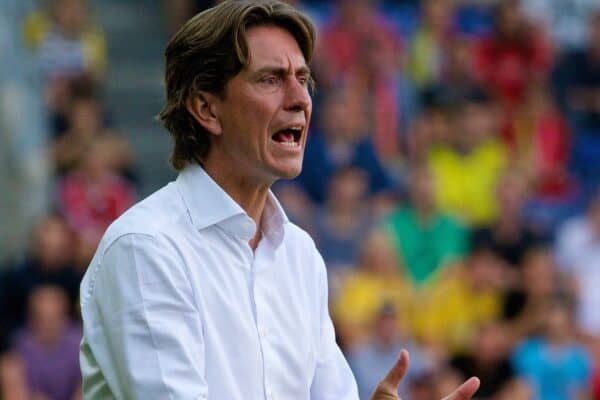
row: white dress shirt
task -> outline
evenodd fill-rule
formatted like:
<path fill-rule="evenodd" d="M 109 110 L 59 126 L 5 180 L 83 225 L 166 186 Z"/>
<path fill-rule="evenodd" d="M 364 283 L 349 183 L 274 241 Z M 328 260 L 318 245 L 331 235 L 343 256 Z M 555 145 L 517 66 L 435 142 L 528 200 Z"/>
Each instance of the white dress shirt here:
<path fill-rule="evenodd" d="M 84 331 L 80 357 L 85 399 L 126 399 L 301 400 L 358 400 L 356 382 L 335 340 L 334 330 L 328 311 L 326 270 L 322 259 L 309 236 L 288 220 L 274 196 L 270 192 L 262 218 L 262 239 L 254 253 L 248 243 L 256 229 L 254 222 L 198 165 L 183 170 L 177 179 L 133 207 L 110 226 L 100 243 L 81 285 L 81 303 Z"/>

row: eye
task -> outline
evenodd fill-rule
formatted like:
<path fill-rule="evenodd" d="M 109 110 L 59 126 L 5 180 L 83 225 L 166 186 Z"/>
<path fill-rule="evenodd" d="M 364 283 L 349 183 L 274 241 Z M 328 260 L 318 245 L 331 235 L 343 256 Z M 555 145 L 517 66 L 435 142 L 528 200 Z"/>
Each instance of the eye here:
<path fill-rule="evenodd" d="M 304 86 L 308 85 L 309 81 L 309 77 L 307 76 L 300 76 L 299 78 L 298 76 L 298 81 Z"/>
<path fill-rule="evenodd" d="M 279 77 L 275 75 L 269 75 L 267 76 L 262 78 L 261 81 L 262 82 L 269 85 L 274 85 L 278 84 L 281 80 L 280 77 Z"/>

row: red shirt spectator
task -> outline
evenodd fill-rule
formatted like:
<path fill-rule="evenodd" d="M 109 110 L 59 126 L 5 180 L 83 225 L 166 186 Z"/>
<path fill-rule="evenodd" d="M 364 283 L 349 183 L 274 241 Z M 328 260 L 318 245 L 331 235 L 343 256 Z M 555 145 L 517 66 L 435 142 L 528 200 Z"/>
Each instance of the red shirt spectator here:
<path fill-rule="evenodd" d="M 510 0 L 500 4 L 496 10 L 494 30 L 490 36 L 482 39 L 476 47 L 475 58 L 476 73 L 483 84 L 487 86 L 509 108 L 522 100 L 525 96 L 528 83 L 542 76 L 548 71 L 551 61 L 550 49 L 543 37 L 535 34 L 535 30 L 525 18 L 518 1 Z"/>
<path fill-rule="evenodd" d="M 476 47 L 475 62 L 476 73 L 483 84 L 496 94 L 505 105 L 512 106 L 521 101 L 525 95 L 528 83 L 537 76 L 542 76 L 548 69 L 550 65 L 550 59 L 549 54 L 542 40 L 532 36 L 523 41 L 517 40 L 509 41 L 499 37 L 492 36 L 483 39 Z"/>
<path fill-rule="evenodd" d="M 549 92 L 543 87 L 533 87 L 530 91 L 527 100 L 520 109 L 514 120 L 514 129 L 517 149 L 520 154 L 525 167 L 530 169 L 537 194 L 546 197 L 558 197 L 569 194 L 574 187 L 574 183 L 568 174 L 568 165 L 570 150 L 570 130 L 566 119 L 555 105 Z"/>
<path fill-rule="evenodd" d="M 106 153 L 111 147 L 105 147 L 103 141 L 96 141 L 91 147 L 82 165 L 75 171 L 69 174 L 60 182 L 58 192 L 60 204 L 65 215 L 70 224 L 77 233 L 81 235 L 81 239 L 88 243 L 96 243 L 109 225 L 113 221 L 135 202 L 135 196 L 132 187 L 112 171 L 110 155 Z"/>
<path fill-rule="evenodd" d="M 316 55 L 316 69 L 318 78 L 322 87 L 349 86 L 360 92 L 368 106 L 366 110 L 368 117 L 373 123 L 373 140 L 379 155 L 385 159 L 395 156 L 399 148 L 398 133 L 400 126 L 398 87 L 398 77 L 401 61 L 401 42 L 399 33 L 387 19 L 370 3 L 364 0 L 356 1 L 345 0 L 340 2 L 337 15 L 323 27 Z"/>
<path fill-rule="evenodd" d="M 328 86 L 346 83 L 348 76 L 356 73 L 365 68 L 376 69 L 376 75 L 387 75 L 395 73 L 400 61 L 399 55 L 401 47 L 400 36 L 391 23 L 370 4 L 364 1 L 342 1 L 338 8 L 338 13 L 324 26 L 320 36 L 316 57 L 318 74 L 322 84 Z"/>
<path fill-rule="evenodd" d="M 591 381 L 592 395 L 593 399 L 598 400 L 600 400 L 600 369 L 596 369 L 592 375 Z"/>

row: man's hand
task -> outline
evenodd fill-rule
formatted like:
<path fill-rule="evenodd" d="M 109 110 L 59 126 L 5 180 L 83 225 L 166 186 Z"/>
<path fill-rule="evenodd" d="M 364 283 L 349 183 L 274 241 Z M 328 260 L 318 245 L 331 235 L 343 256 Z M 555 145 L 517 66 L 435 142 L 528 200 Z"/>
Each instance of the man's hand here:
<path fill-rule="evenodd" d="M 409 361 L 409 356 L 407 350 L 402 350 L 396 363 L 388 373 L 386 377 L 380 382 L 371 397 L 371 400 L 399 400 L 397 393 L 400 382 L 408 369 Z M 480 383 L 478 378 L 472 377 L 466 381 L 453 392 L 453 393 L 441 400 L 470 400 L 472 397 L 479 387 Z"/>

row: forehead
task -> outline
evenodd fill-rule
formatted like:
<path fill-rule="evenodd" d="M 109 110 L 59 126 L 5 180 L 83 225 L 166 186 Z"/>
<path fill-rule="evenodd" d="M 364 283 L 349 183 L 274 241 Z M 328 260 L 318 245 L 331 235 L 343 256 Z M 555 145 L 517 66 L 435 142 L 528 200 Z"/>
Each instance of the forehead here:
<path fill-rule="evenodd" d="M 246 33 L 246 39 L 248 47 L 248 56 L 249 58 L 248 69 L 252 70 L 267 66 L 274 66 L 288 68 L 297 68 L 306 66 L 305 58 L 296 40 L 292 34 L 283 28 L 269 25 L 270 26 L 258 26 L 250 28 Z"/>

